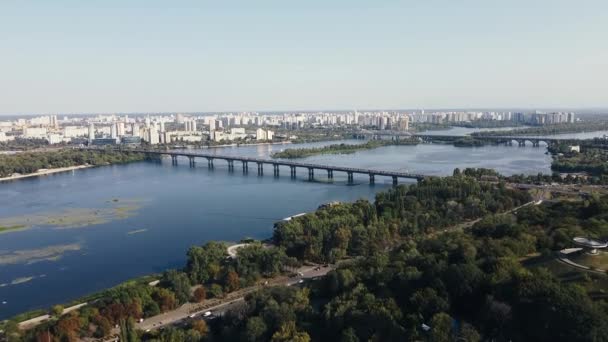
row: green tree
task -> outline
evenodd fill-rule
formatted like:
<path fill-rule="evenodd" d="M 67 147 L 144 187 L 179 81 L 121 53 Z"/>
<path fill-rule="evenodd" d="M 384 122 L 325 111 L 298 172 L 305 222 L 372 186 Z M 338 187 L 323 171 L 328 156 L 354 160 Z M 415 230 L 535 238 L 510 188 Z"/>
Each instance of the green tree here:
<path fill-rule="evenodd" d="M 290 321 L 280 326 L 279 330 L 272 335 L 271 342 L 310 342 L 310 337 L 306 332 L 302 332 L 297 330 L 296 325 L 294 321 Z"/>
<path fill-rule="evenodd" d="M 120 322 L 120 341 L 129 342 L 138 342 L 141 340 L 140 339 L 136 331 L 134 322 L 132 318 L 127 318 L 129 319 L 122 319 Z"/>
<path fill-rule="evenodd" d="M 432 341 L 437 342 L 447 342 L 451 341 L 452 331 L 452 318 L 447 314 L 442 312 L 434 315 L 430 323 L 431 329 L 431 337 Z"/>
<path fill-rule="evenodd" d="M 246 324 L 245 333 L 246 340 L 252 342 L 261 341 L 263 337 L 267 334 L 267 327 L 263 319 L 259 316 L 255 316 L 248 319 Z"/>
<path fill-rule="evenodd" d="M 184 303 L 188 301 L 190 297 L 190 282 L 188 277 L 185 273 L 174 270 L 170 270 L 165 272 L 163 276 L 163 284 L 167 287 L 172 290 L 176 298 L 180 304 Z"/>
<path fill-rule="evenodd" d="M 61 305 L 54 305 L 51 309 L 51 315 L 58 317 L 62 315 L 64 310 L 64 307 Z"/>

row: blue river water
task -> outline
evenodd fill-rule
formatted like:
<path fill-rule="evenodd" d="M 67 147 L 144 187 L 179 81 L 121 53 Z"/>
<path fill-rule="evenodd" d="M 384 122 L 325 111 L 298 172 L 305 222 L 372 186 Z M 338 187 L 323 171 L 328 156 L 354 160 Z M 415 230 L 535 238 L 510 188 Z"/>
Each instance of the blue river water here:
<path fill-rule="evenodd" d="M 306 171 L 300 169 L 296 180 L 289 179 L 289 169 L 282 169 L 280 177 L 274 178 L 270 167 L 264 176 L 258 176 L 254 167 L 250 167 L 248 175 L 243 175 L 240 164 L 235 162 L 235 172 L 229 173 L 225 162 L 216 159 L 214 169 L 209 171 L 205 159 L 190 169 L 187 160 L 180 160 L 178 166 L 172 166 L 170 159 L 159 162 L 141 162 L 92 168 L 10 182 L 0 183 L 0 222 L 25 222 L 27 229 L 0 234 L 0 320 L 27 310 L 49 307 L 54 304 L 68 302 L 135 277 L 183 266 L 188 247 L 212 240 L 237 241 L 245 237 L 264 238 L 271 236 L 274 223 L 288 216 L 316 209 L 319 205 L 332 201 L 353 201 L 360 198 L 373 199 L 376 192 L 388 189 L 392 181 L 378 176 L 372 187 L 365 176 L 355 176 L 355 185 L 347 185 L 346 175 L 334 172 L 334 182 L 328 184 L 325 173 L 317 172 L 315 182 L 308 181 Z M 450 175 L 454 168 L 481 167 L 494 168 L 504 174 L 549 172 L 551 159 L 545 152 L 545 148 L 492 146 L 476 148 L 458 148 L 450 145 L 425 144 L 416 146 L 390 146 L 343 155 L 323 155 L 306 158 L 308 162 L 439 175 Z M 220 154 L 266 157 L 285 148 L 319 146 L 334 142 L 302 145 L 267 145 L 215 148 L 204 151 Z M 89 223 L 70 224 L 75 218 Z"/>

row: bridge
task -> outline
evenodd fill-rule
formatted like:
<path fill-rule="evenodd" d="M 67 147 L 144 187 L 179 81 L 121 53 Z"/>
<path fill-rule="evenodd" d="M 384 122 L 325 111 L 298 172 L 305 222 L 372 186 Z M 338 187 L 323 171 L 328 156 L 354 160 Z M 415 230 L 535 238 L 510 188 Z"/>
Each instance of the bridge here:
<path fill-rule="evenodd" d="M 515 142 L 521 147 L 526 146 L 526 142 L 530 142 L 533 147 L 539 147 L 541 142 L 550 145 L 564 143 L 577 144 L 581 142 L 581 139 L 564 138 L 557 138 L 534 136 L 502 136 L 480 135 L 468 135 L 464 136 L 444 135 L 422 134 L 414 134 L 413 136 L 417 137 L 425 142 L 436 141 L 443 141 L 450 142 L 465 138 L 470 138 L 481 141 L 492 143 L 498 145 L 502 144 L 510 146 Z"/>
<path fill-rule="evenodd" d="M 278 160 L 239 156 L 232 156 L 207 153 L 200 153 L 170 150 L 125 149 L 125 151 L 161 156 L 170 156 L 173 165 L 178 165 L 178 157 L 184 157 L 188 159 L 190 167 L 196 166 L 196 159 L 206 159 L 210 169 L 214 169 L 214 160 L 221 160 L 226 161 L 229 172 L 233 172 L 235 167 L 235 162 L 241 163 L 244 175 L 248 173 L 249 163 L 257 165 L 257 175 L 264 175 L 264 165 L 272 166 L 275 178 L 279 176 L 281 166 L 290 168 L 290 174 L 292 178 L 296 177 L 297 168 L 307 169 L 309 180 L 314 180 L 315 171 L 322 171 L 327 172 L 327 178 L 332 180 L 334 171 L 346 173 L 349 185 L 354 182 L 354 174 L 368 175 L 370 184 L 374 184 L 376 176 L 384 176 L 392 178 L 393 185 L 398 185 L 398 179 L 413 179 L 420 181 L 428 177 L 421 174 L 394 171 L 390 171 L 329 165 L 297 162 L 285 160 Z M 87 148 L 85 149 L 103 151 L 106 149 L 96 148 Z"/>
<path fill-rule="evenodd" d="M 592 140 L 589 139 L 555 138 L 550 137 L 530 136 L 519 136 L 515 135 L 509 136 L 502 136 L 480 135 L 476 134 L 470 135 L 451 135 L 429 134 L 418 134 L 400 131 L 381 131 L 363 130 L 352 135 L 356 138 L 364 138 L 377 139 L 390 138 L 394 140 L 418 138 L 423 142 L 441 141 L 442 142 L 453 142 L 465 138 L 469 138 L 498 145 L 504 145 L 511 146 L 515 143 L 522 147 L 526 146 L 526 142 L 530 142 L 533 147 L 539 147 L 541 142 L 550 145 L 558 144 L 562 143 L 577 144 L 584 140 Z"/>

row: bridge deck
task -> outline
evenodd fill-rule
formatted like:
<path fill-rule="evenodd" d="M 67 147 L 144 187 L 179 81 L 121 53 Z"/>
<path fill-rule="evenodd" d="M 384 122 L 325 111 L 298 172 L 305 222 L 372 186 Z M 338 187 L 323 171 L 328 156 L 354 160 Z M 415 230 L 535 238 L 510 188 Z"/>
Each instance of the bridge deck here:
<path fill-rule="evenodd" d="M 370 169 L 349 167 L 297 162 L 285 160 L 278 160 L 240 156 L 221 155 L 208 153 L 197 153 L 178 151 L 155 151 L 136 149 L 130 149 L 127 151 L 142 153 L 162 155 L 171 155 L 196 158 L 218 159 L 245 162 L 268 164 L 283 166 L 295 167 L 313 169 L 328 170 L 341 172 L 372 175 L 416 179 L 420 180 L 429 176 L 424 175 L 404 172 Z"/>

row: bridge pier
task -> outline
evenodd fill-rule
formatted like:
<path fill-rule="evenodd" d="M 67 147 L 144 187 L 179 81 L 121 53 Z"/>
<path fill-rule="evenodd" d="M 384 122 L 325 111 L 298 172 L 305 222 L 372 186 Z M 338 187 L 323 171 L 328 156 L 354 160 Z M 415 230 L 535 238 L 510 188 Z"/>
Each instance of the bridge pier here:
<path fill-rule="evenodd" d="M 519 147 L 525 147 L 525 140 L 518 140 Z"/>
<path fill-rule="evenodd" d="M 189 161 L 189 165 L 191 168 L 195 167 L 195 157 L 191 156 L 188 157 Z"/>
<path fill-rule="evenodd" d="M 308 177 L 310 181 L 314 180 L 314 168 L 308 168 Z"/>
<path fill-rule="evenodd" d="M 369 180 L 370 184 L 373 184 L 371 185 L 375 184 L 375 175 L 371 173 L 369 175 Z"/>
<path fill-rule="evenodd" d="M 533 147 L 538 147 L 540 146 L 540 142 L 538 141 L 532 141 Z"/>
<path fill-rule="evenodd" d="M 171 155 L 172 163 L 172 165 L 178 165 L 177 156 L 178 155 Z"/>
<path fill-rule="evenodd" d="M 208 163 L 208 167 L 211 169 L 213 169 L 214 168 L 213 159 L 214 158 L 210 158 L 208 157 L 207 159 Z"/>
<path fill-rule="evenodd" d="M 273 173 L 275 177 L 279 177 L 279 165 L 277 164 L 273 164 Z"/>
<path fill-rule="evenodd" d="M 246 161 L 242 161 L 242 163 L 243 173 L 246 174 L 248 173 L 248 162 Z"/>
<path fill-rule="evenodd" d="M 353 184 L 353 172 L 347 172 L 348 180 L 348 184 Z"/>
<path fill-rule="evenodd" d="M 327 171 L 327 178 L 329 179 L 333 179 L 333 170 L 329 169 Z"/>
<path fill-rule="evenodd" d="M 291 178 L 296 178 L 296 167 L 294 166 L 290 166 L 290 174 Z"/>
<path fill-rule="evenodd" d="M 392 176 L 393 186 L 397 186 L 398 184 L 398 177 L 396 176 Z"/>
<path fill-rule="evenodd" d="M 228 170 L 229 172 L 233 172 L 234 170 L 234 160 L 227 159 L 228 166 Z"/>
<path fill-rule="evenodd" d="M 264 175 L 263 174 L 263 163 L 261 162 L 257 162 L 258 174 L 260 176 Z"/>

